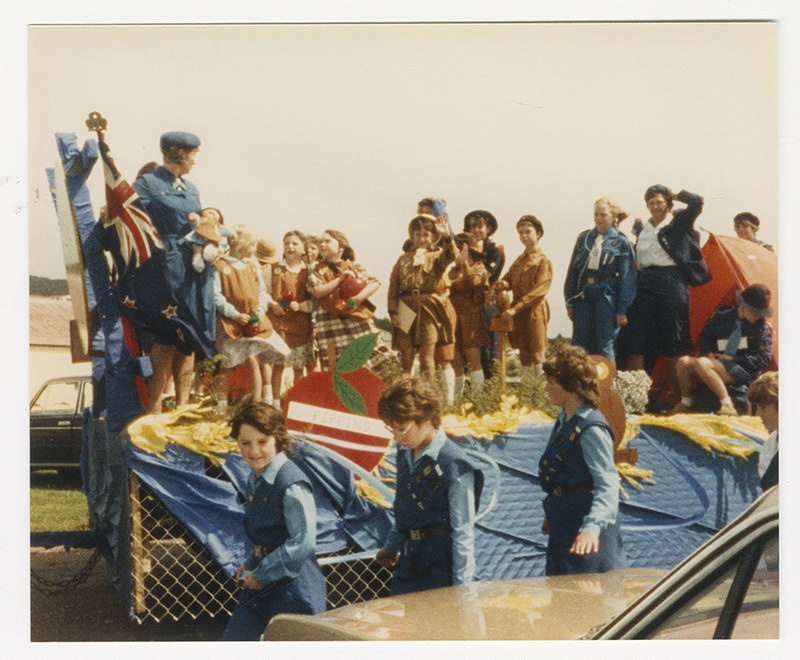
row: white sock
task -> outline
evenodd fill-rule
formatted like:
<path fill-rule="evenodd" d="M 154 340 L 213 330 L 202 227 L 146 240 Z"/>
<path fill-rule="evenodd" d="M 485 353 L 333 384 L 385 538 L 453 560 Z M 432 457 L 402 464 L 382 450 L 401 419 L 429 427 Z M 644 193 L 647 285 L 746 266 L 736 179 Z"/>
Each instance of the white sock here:
<path fill-rule="evenodd" d="M 273 393 L 271 385 L 263 385 L 262 388 L 262 400 L 270 405 L 273 401 Z"/>
<path fill-rule="evenodd" d="M 726 396 L 719 401 L 722 406 L 727 405 L 728 405 L 733 407 L 733 403 L 731 398 L 730 396 Z"/>
<path fill-rule="evenodd" d="M 478 391 L 482 389 L 485 379 L 484 373 L 482 369 L 481 369 L 470 372 L 470 380 L 473 391 Z"/>
<path fill-rule="evenodd" d="M 693 397 L 681 397 L 681 402 L 684 406 L 691 407 L 694 405 L 694 401 Z"/>
<path fill-rule="evenodd" d="M 445 383 L 445 394 L 447 403 L 452 403 L 454 399 L 455 383 L 455 373 L 452 365 L 444 366 L 442 370 Z"/>

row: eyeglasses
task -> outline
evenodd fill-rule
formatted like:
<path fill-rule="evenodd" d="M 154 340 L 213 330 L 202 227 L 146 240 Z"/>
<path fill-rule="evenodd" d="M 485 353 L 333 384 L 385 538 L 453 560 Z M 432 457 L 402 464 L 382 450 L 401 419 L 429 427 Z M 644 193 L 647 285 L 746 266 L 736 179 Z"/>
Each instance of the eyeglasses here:
<path fill-rule="evenodd" d="M 413 422 L 409 422 L 404 429 L 398 430 L 395 426 L 385 425 L 386 430 L 390 432 L 393 436 L 397 437 L 404 438 L 409 431 L 413 427 Z"/>

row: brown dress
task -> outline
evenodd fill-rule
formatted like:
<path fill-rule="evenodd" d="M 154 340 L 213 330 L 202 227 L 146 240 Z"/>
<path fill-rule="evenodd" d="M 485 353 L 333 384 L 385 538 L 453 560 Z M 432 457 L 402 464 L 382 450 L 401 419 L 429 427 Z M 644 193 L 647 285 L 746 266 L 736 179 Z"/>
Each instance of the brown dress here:
<path fill-rule="evenodd" d="M 514 328 L 509 334 L 509 340 L 512 346 L 520 351 L 520 356 L 524 363 L 531 362 L 534 354 L 546 350 L 548 346 L 547 327 L 550 317 L 549 303 L 545 300 L 553 279 L 552 265 L 549 259 L 538 247 L 532 254 L 524 252 L 515 260 L 501 279 L 509 285 L 512 295 L 511 309 L 515 311 Z"/>
<path fill-rule="evenodd" d="M 215 292 L 218 325 L 217 338 L 223 358 L 223 367 L 233 367 L 246 361 L 249 357 L 258 356 L 262 360 L 273 361 L 286 355 L 290 351 L 282 338 L 275 333 L 262 305 L 261 299 L 263 283 L 256 264 L 248 260 L 241 261 L 228 257 L 220 257 L 214 264 L 219 285 Z M 259 321 L 253 325 L 243 326 L 234 320 L 237 313 L 248 314 L 255 313 Z"/>
<path fill-rule="evenodd" d="M 470 264 L 463 264 L 452 268 L 449 272 L 450 282 L 450 299 L 455 310 L 457 319 L 456 328 L 456 347 L 460 352 L 467 348 L 483 348 L 489 345 L 489 337 L 485 315 L 484 300 L 489 283 L 489 273 L 482 261 Z"/>
<path fill-rule="evenodd" d="M 273 265 L 265 269 L 267 290 L 271 297 L 284 308 L 286 314 L 280 315 L 269 312 L 268 316 L 275 330 L 286 342 L 291 349 L 307 344 L 311 337 L 311 297 L 308 291 L 308 269 L 304 267 L 294 273 L 284 263 Z M 301 311 L 294 311 L 288 308 L 288 304 L 294 301 L 301 305 Z"/>

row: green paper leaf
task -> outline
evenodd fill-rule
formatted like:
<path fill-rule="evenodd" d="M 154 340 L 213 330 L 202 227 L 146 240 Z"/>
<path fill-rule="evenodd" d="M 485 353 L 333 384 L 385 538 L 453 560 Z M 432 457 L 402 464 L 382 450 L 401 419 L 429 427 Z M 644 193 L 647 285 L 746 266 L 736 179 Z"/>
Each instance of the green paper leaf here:
<path fill-rule="evenodd" d="M 354 340 L 347 346 L 337 360 L 334 369 L 334 374 L 340 374 L 349 373 L 362 367 L 367 361 L 377 345 L 378 334 L 371 334 L 365 335 Z"/>
<path fill-rule="evenodd" d="M 337 374 L 333 374 L 333 384 L 334 390 L 341 401 L 350 412 L 362 415 L 367 415 L 367 406 L 361 394 L 349 383 Z"/>

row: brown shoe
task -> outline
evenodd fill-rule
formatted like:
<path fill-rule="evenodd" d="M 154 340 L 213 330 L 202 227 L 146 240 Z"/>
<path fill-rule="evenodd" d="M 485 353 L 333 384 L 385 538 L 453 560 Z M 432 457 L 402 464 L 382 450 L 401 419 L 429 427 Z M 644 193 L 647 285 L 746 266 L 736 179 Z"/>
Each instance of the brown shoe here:
<path fill-rule="evenodd" d="M 738 412 L 735 407 L 729 404 L 723 404 L 718 410 L 717 414 L 722 415 L 734 416 L 738 416 Z"/>

